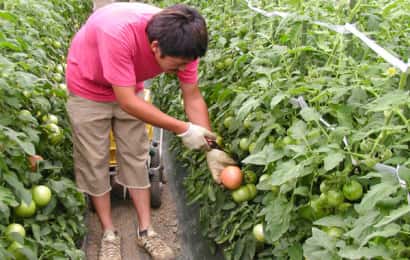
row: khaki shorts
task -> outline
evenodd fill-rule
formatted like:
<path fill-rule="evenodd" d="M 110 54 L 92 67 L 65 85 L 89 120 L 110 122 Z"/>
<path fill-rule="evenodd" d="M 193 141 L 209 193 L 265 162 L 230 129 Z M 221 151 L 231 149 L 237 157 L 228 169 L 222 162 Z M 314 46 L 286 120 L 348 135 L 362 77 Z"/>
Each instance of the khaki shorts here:
<path fill-rule="evenodd" d="M 95 196 L 100 196 L 111 190 L 109 171 L 109 148 L 110 144 L 109 135 L 110 130 L 112 127 L 116 143 L 116 157 L 118 165 L 116 180 L 118 183 L 128 188 L 149 188 L 150 184 L 146 164 L 148 157 L 149 142 L 144 122 L 130 115 L 122 110 L 116 102 L 97 102 L 89 100 L 70 94 L 66 107 L 71 122 L 73 139 L 73 152 L 76 183 L 79 191 Z"/>

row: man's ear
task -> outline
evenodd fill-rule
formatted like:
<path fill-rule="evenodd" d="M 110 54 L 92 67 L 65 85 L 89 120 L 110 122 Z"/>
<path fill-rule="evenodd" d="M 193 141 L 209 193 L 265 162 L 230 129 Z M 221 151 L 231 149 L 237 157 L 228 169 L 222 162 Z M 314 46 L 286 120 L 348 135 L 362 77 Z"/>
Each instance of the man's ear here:
<path fill-rule="evenodd" d="M 156 54 L 160 54 L 160 50 L 158 41 L 156 40 L 155 40 L 151 42 L 150 45 L 151 50 Z"/>

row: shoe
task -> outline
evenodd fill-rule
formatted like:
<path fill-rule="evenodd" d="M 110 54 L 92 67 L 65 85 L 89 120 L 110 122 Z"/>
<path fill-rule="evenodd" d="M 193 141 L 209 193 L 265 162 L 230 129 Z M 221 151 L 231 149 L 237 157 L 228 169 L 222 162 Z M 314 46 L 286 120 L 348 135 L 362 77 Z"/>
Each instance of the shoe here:
<path fill-rule="evenodd" d="M 100 252 L 99 250 L 98 260 L 121 260 L 120 238 L 117 232 L 118 231 L 107 230 L 106 232 L 105 230 L 103 237 L 101 241 Z"/>
<path fill-rule="evenodd" d="M 166 244 L 152 228 L 149 228 L 145 234 L 141 236 L 139 235 L 139 231 L 137 231 L 137 245 L 145 249 L 151 256 L 153 260 L 171 260 L 175 259 L 175 257 L 172 249 L 168 246 Z"/>

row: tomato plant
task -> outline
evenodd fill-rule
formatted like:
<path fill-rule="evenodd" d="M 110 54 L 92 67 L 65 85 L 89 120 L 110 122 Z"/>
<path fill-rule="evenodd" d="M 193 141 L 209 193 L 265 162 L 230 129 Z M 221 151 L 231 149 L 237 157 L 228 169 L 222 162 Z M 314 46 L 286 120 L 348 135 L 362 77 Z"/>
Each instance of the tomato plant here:
<path fill-rule="evenodd" d="M 0 237 L 0 259 L 11 259 L 13 254 L 16 259 L 31 259 L 60 257 L 66 259 L 82 259 L 83 253 L 76 248 L 83 238 L 86 230 L 83 216 L 85 208 L 85 200 L 82 194 L 76 190 L 72 175 L 73 168 L 71 134 L 65 107 L 67 96 L 66 87 L 63 81 L 64 66 L 67 44 L 74 33 L 89 15 L 92 7 L 91 3 L 78 0 L 68 0 L 61 3 L 54 1 L 19 1 L 5 0 L 0 3 L 1 13 L 0 17 L 2 50 L 0 58 L 0 150 L 0 229 L 11 234 Z M 30 189 L 42 182 L 57 194 L 46 207 L 47 195 L 42 197 Z M 9 236 L 17 240 L 10 245 Z M 19 233 L 25 240 L 19 238 L 12 233 Z M 43 26 L 50 23 L 53 26 Z"/>
<path fill-rule="evenodd" d="M 234 1 L 213 1 L 211 6 L 205 1 L 190 0 L 186 3 L 197 5 L 207 17 L 210 37 L 209 52 L 201 61 L 201 92 L 209 107 L 213 129 L 223 138 L 226 148 L 245 169 L 252 169 L 259 178 L 256 185 L 258 193 L 254 200 L 246 200 L 249 192 L 243 186 L 231 192 L 221 189 L 213 183 L 201 157 L 184 149 L 175 141 L 173 146 L 181 161 L 191 169 L 184 183 L 189 201 L 195 202 L 201 209 L 200 221 L 204 224 L 201 232 L 218 247 L 222 247 L 225 259 L 272 259 L 297 258 L 316 259 L 319 255 L 327 259 L 400 259 L 401 255 L 379 248 L 386 248 L 385 242 L 375 245 L 372 239 L 386 234 L 408 244 L 402 234 L 410 232 L 404 228 L 410 221 L 406 212 L 407 191 L 402 189 L 394 177 L 384 172 L 376 172 L 374 168 L 380 162 L 395 167 L 399 165 L 401 176 L 407 183 L 410 153 L 408 148 L 409 88 L 408 76 L 386 62 L 353 35 L 340 34 L 314 23 L 318 21 L 334 24 L 344 24 L 354 20 L 356 28 L 405 61 L 408 54 L 407 20 L 408 6 L 398 1 L 342 2 L 335 4 L 323 0 L 304 2 L 281 1 L 274 4 L 268 1 L 250 1 L 249 5 L 268 11 L 284 10 L 292 14 L 285 19 L 275 16 L 267 18 Z M 179 118 L 184 117 L 183 107 L 179 107 L 178 81 L 169 77 L 160 77 L 152 87 L 158 94 L 155 103 L 170 114 Z M 264 222 L 264 237 L 269 245 L 253 250 L 254 239 L 248 236 L 253 226 Z M 210 185 L 218 191 L 219 198 L 213 201 L 201 187 Z M 363 190 L 350 188 L 352 179 L 359 180 Z M 302 97 L 308 107 L 300 107 Z M 248 144 L 241 142 L 244 137 L 248 138 Z"/>

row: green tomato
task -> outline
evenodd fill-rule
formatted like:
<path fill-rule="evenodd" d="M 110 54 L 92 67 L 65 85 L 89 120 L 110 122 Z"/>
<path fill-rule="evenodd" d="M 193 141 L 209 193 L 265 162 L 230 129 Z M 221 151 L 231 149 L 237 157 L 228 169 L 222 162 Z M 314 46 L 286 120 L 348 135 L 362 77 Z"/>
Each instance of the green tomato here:
<path fill-rule="evenodd" d="M 320 191 L 321 193 L 325 193 L 331 189 L 331 186 L 328 181 L 325 180 L 321 182 L 320 187 Z"/>
<path fill-rule="evenodd" d="M 293 138 L 289 137 L 290 136 L 285 136 L 282 141 L 282 142 L 285 146 L 291 144 L 295 143 L 294 142 Z"/>
<path fill-rule="evenodd" d="M 60 49 L 62 47 L 60 42 L 56 40 L 52 41 L 53 48 L 54 46 L 56 49 Z"/>
<path fill-rule="evenodd" d="M 58 87 L 63 90 L 67 90 L 67 85 L 64 83 L 60 83 L 59 82 Z"/>
<path fill-rule="evenodd" d="M 253 235 L 256 240 L 260 242 L 265 242 L 265 238 L 263 228 L 263 224 L 260 223 L 256 225 L 253 228 Z"/>
<path fill-rule="evenodd" d="M 32 195 L 33 199 L 37 206 L 42 207 L 46 206 L 51 200 L 51 195 L 52 197 L 51 191 L 47 186 L 43 185 L 38 185 L 32 188 Z"/>
<path fill-rule="evenodd" d="M 249 129 L 252 125 L 252 120 L 250 116 L 249 116 L 247 117 L 246 117 L 244 121 L 243 126 L 245 129 Z"/>
<path fill-rule="evenodd" d="M 310 221 L 314 220 L 314 215 L 312 207 L 310 205 L 306 205 L 298 209 L 298 213 L 301 217 Z"/>
<path fill-rule="evenodd" d="M 61 82 L 63 79 L 63 75 L 59 73 L 53 73 L 53 79 L 58 82 Z"/>
<path fill-rule="evenodd" d="M 363 140 L 360 144 L 360 149 L 363 153 L 367 153 L 371 151 L 372 147 L 372 144 L 367 140 Z"/>
<path fill-rule="evenodd" d="M 8 225 L 5 232 L 6 236 L 10 241 L 14 241 L 14 239 L 12 235 L 10 234 L 14 233 L 18 233 L 21 237 L 25 237 L 26 236 L 26 232 L 24 228 L 21 224 L 15 223 L 13 223 Z"/>
<path fill-rule="evenodd" d="M 391 158 L 393 154 L 391 150 L 386 148 L 385 151 L 384 149 L 381 155 L 381 160 L 385 161 L 386 160 L 390 159 Z"/>
<path fill-rule="evenodd" d="M 251 200 L 256 197 L 257 193 L 257 190 L 255 184 L 249 183 L 245 185 L 247 188 L 249 192 L 249 196 L 248 200 Z"/>
<path fill-rule="evenodd" d="M 241 138 L 239 144 L 240 149 L 243 151 L 248 151 L 249 147 L 249 139 L 247 138 Z"/>
<path fill-rule="evenodd" d="M 216 67 L 218 70 L 223 70 L 225 67 L 224 63 L 222 62 L 217 62 Z"/>
<path fill-rule="evenodd" d="M 376 165 L 377 161 L 375 159 L 371 158 L 368 158 L 364 160 L 364 163 L 367 167 L 372 168 Z"/>
<path fill-rule="evenodd" d="M 59 133 L 52 133 L 48 135 L 48 138 L 52 144 L 56 144 L 61 143 L 61 142 L 64 138 L 64 136 L 61 132 Z"/>
<path fill-rule="evenodd" d="M 220 146 L 222 147 L 223 145 L 223 137 L 219 135 L 217 135 L 216 139 L 216 143 Z"/>
<path fill-rule="evenodd" d="M 54 123 L 48 123 L 45 125 L 45 129 L 50 133 L 60 133 L 60 129 L 58 125 Z"/>
<path fill-rule="evenodd" d="M 272 186 L 271 191 L 274 195 L 277 195 L 280 191 L 280 186 L 274 185 L 276 186 Z"/>
<path fill-rule="evenodd" d="M 55 124 L 57 125 L 59 121 L 57 116 L 56 116 L 52 114 L 46 114 L 48 115 L 43 115 L 42 120 L 45 123 L 50 123 Z"/>
<path fill-rule="evenodd" d="M 233 117 L 231 116 L 229 116 L 225 118 L 223 123 L 225 127 L 226 128 L 230 128 L 231 125 L 233 121 Z"/>
<path fill-rule="evenodd" d="M 32 200 L 30 204 L 28 205 L 23 201 L 21 202 L 19 206 L 14 209 L 14 212 L 16 216 L 21 217 L 30 217 L 34 215 L 36 211 L 36 205 L 34 201 Z"/>
<path fill-rule="evenodd" d="M 352 204 L 347 202 L 344 202 L 342 203 L 337 206 L 337 210 L 341 212 L 345 212 L 350 208 L 352 207 Z"/>
<path fill-rule="evenodd" d="M 336 207 L 342 203 L 343 203 L 344 200 L 343 193 L 339 191 L 334 190 L 330 190 L 326 193 L 327 203 L 330 207 Z"/>
<path fill-rule="evenodd" d="M 245 170 L 244 173 L 244 177 L 245 183 L 250 184 L 248 183 L 252 184 L 256 183 L 257 179 L 257 176 L 255 172 L 250 170 Z"/>
<path fill-rule="evenodd" d="M 229 67 L 232 66 L 233 62 L 233 59 L 231 58 L 226 58 L 224 61 L 224 63 L 225 67 Z"/>
<path fill-rule="evenodd" d="M 21 110 L 20 110 L 18 117 L 23 121 L 27 121 L 25 122 L 31 121 L 32 117 L 32 115 L 30 111 L 25 109 Z"/>
<path fill-rule="evenodd" d="M 338 238 L 342 236 L 344 232 L 345 231 L 341 228 L 337 227 L 331 227 L 327 229 L 326 232 L 328 235 L 334 238 Z"/>
<path fill-rule="evenodd" d="M 233 191 L 231 195 L 232 195 L 233 200 L 237 203 L 240 203 L 248 200 L 250 196 L 250 192 L 248 188 L 245 186 L 241 186 L 241 187 Z"/>
<path fill-rule="evenodd" d="M 250 144 L 248 148 L 249 153 L 252 154 L 254 151 L 256 147 L 256 143 L 254 142 L 250 143 Z"/>
<path fill-rule="evenodd" d="M 64 68 L 62 64 L 58 64 L 56 67 L 56 71 L 59 73 L 64 73 Z"/>
<path fill-rule="evenodd" d="M 7 248 L 7 251 L 13 255 L 15 259 L 16 260 L 25 260 L 29 259 L 21 252 L 21 250 L 23 247 L 24 246 L 15 241 Z"/>
<path fill-rule="evenodd" d="M 361 198 L 363 194 L 363 188 L 361 184 L 355 180 L 351 180 L 351 181 L 343 185 L 343 193 L 344 197 L 348 199 L 349 201 L 353 201 L 357 200 Z"/>

